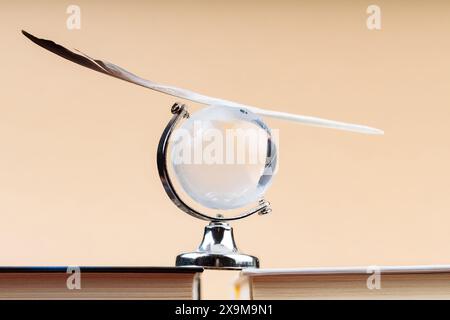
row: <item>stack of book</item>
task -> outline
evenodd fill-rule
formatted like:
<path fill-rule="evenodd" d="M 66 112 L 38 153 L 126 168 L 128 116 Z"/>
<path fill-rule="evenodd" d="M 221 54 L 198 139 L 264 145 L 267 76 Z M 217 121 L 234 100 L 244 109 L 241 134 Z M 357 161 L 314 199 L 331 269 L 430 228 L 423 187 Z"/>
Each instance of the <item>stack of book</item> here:
<path fill-rule="evenodd" d="M 450 266 L 407 266 L 402 267 L 365 267 L 331 268 L 271 269 L 243 269 L 235 285 L 236 298 L 241 299 L 410 299 L 450 299 Z M 24 267 L 0 267 L 0 299 L 185 299 L 200 299 L 200 279 L 204 268 L 192 267 Z M 228 288 L 217 288 L 217 290 L 225 290 Z"/>
<path fill-rule="evenodd" d="M 204 270 L 200 268 L 149 267 L 22 267 L 2 267 L 0 271 L 0 299 L 200 299 L 200 275 Z"/>
<path fill-rule="evenodd" d="M 360 267 L 338 268 L 312 268 L 290 269 L 251 269 L 243 270 L 236 284 L 236 290 L 237 298 L 244 299 L 450 299 L 450 266 L 403 266 L 401 267 Z"/>

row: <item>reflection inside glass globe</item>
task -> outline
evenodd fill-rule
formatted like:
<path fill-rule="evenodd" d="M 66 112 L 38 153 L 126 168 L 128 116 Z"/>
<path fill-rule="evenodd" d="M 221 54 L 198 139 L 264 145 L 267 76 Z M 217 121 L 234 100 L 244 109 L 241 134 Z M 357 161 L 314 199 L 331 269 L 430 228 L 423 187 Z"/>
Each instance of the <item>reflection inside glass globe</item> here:
<path fill-rule="evenodd" d="M 170 160 L 175 175 L 182 188 L 193 200 L 206 207 L 212 209 L 227 210 L 239 208 L 261 199 L 271 182 L 276 169 L 277 161 L 277 151 L 271 131 L 258 116 L 247 110 L 224 107 L 210 106 L 195 113 L 178 128 L 174 132 L 171 137 L 171 150 Z"/>

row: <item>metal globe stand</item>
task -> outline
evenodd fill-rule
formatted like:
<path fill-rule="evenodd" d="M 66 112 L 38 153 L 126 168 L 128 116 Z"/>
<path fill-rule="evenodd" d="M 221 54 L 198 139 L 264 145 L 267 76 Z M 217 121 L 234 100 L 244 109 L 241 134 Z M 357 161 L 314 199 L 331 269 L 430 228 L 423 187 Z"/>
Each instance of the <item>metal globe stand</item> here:
<path fill-rule="evenodd" d="M 224 217 L 220 215 L 212 216 L 202 213 L 192 208 L 183 201 L 177 193 L 169 176 L 167 165 L 167 160 L 168 146 L 171 135 L 179 122 L 183 119 L 188 118 L 189 114 L 184 104 L 175 103 L 171 109 L 173 116 L 164 130 L 159 142 L 157 153 L 157 160 L 158 172 L 165 191 L 174 204 L 182 211 L 196 218 L 210 222 L 205 228 L 203 238 L 200 245 L 195 251 L 178 255 L 176 259 L 176 266 L 199 266 L 212 269 L 240 269 L 250 267 L 259 268 L 259 259 L 253 256 L 241 253 L 237 247 L 234 238 L 233 229 L 228 222 L 245 218 L 256 213 L 263 215 L 271 212 L 270 204 L 262 198 L 256 207 L 250 210 L 233 217 Z"/>
<path fill-rule="evenodd" d="M 207 268 L 226 269 L 240 269 L 248 267 L 259 268 L 259 259 L 253 256 L 240 253 L 236 246 L 234 239 L 233 230 L 231 226 L 225 222 L 219 222 L 213 221 L 205 227 L 203 239 L 200 245 L 196 251 L 178 255 L 176 259 L 176 266 L 202 266 Z"/>

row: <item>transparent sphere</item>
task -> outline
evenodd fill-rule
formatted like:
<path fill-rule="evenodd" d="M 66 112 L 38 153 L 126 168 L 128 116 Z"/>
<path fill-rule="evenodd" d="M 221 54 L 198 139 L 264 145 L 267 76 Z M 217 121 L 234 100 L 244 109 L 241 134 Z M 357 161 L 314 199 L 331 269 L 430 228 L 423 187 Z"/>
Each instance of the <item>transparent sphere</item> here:
<path fill-rule="evenodd" d="M 194 200 L 207 208 L 225 210 L 240 208 L 257 201 L 261 199 L 271 182 L 276 169 L 277 159 L 277 150 L 270 130 L 258 116 L 248 110 L 225 107 L 210 106 L 192 114 L 172 135 L 171 142 L 170 159 L 174 174 L 184 191 Z"/>

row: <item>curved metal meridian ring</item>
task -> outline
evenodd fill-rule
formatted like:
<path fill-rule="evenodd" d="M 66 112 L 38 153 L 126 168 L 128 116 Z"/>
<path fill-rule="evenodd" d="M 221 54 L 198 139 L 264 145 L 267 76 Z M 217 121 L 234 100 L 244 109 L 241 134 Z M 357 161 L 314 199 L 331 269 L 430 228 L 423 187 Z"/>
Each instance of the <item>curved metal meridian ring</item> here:
<path fill-rule="evenodd" d="M 189 114 L 184 104 L 175 103 L 171 109 L 173 116 L 164 130 L 159 142 L 157 152 L 157 160 L 158 172 L 165 191 L 174 204 L 180 209 L 186 213 L 198 219 L 210 221 L 229 221 L 241 219 L 247 217 L 256 213 L 261 214 L 266 214 L 271 211 L 269 202 L 261 199 L 257 207 L 236 216 L 227 218 L 219 215 L 214 217 L 202 213 L 192 208 L 183 201 L 177 193 L 170 178 L 167 167 L 167 161 L 168 147 L 171 135 L 179 122 L 184 118 L 188 118 Z"/>

